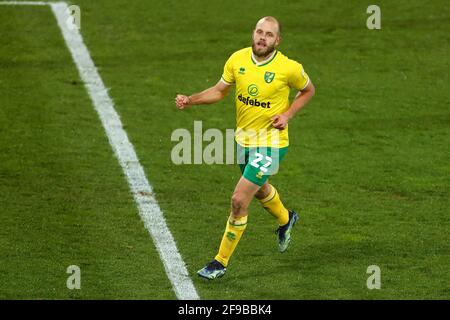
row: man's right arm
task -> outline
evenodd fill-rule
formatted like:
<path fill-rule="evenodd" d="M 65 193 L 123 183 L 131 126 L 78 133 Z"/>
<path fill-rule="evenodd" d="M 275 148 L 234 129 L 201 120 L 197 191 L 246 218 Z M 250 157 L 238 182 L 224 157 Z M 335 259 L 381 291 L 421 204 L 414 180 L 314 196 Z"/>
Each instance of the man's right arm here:
<path fill-rule="evenodd" d="M 211 104 L 216 102 L 224 98 L 229 92 L 231 85 L 226 83 L 222 80 L 220 80 L 216 85 L 205 90 L 199 93 L 194 94 L 190 96 L 181 95 L 177 95 L 175 100 L 177 108 L 181 110 L 187 107 L 187 106 L 203 104 Z"/>

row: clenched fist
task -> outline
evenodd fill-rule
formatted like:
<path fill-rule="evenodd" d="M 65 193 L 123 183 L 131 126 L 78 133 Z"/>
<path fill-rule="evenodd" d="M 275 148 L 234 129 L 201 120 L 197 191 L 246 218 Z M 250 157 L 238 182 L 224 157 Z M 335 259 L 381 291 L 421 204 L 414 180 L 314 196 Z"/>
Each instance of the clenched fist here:
<path fill-rule="evenodd" d="M 190 101 L 189 97 L 187 96 L 178 94 L 175 99 L 175 101 L 177 108 L 181 110 L 185 108 L 185 107 L 189 105 Z"/>

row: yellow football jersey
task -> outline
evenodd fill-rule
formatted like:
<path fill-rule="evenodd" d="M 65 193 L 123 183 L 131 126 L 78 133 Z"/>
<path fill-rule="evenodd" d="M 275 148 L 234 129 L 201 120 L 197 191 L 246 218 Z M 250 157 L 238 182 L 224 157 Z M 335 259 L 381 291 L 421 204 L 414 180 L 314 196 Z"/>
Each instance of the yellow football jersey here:
<path fill-rule="evenodd" d="M 228 84 L 236 84 L 236 90 L 235 100 L 236 106 L 236 141 L 244 147 L 267 146 L 282 148 L 289 145 L 288 128 L 281 130 L 275 129 L 272 125 L 271 117 L 284 112 L 290 107 L 289 98 L 290 87 L 301 91 L 309 84 L 309 78 L 300 63 L 290 59 L 277 50 L 265 62 L 259 63 L 255 60 L 252 54 L 252 48 L 248 47 L 238 51 L 231 55 L 225 65 L 222 80 Z"/>

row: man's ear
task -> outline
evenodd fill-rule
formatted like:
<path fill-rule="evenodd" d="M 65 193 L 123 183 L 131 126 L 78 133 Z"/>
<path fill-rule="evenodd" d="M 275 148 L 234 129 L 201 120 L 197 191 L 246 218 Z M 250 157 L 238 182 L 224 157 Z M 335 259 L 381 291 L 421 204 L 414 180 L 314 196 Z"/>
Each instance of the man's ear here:
<path fill-rule="evenodd" d="M 278 46 L 281 42 L 282 39 L 281 36 L 278 36 L 276 42 L 276 46 Z"/>

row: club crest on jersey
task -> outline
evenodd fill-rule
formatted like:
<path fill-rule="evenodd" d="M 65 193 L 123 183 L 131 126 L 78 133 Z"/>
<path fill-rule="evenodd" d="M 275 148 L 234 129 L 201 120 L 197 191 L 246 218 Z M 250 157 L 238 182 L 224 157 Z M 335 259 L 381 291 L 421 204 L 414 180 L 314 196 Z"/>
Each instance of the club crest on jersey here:
<path fill-rule="evenodd" d="M 270 72 L 265 72 L 264 78 L 266 83 L 270 83 L 274 80 L 275 74 L 276 73 Z"/>

